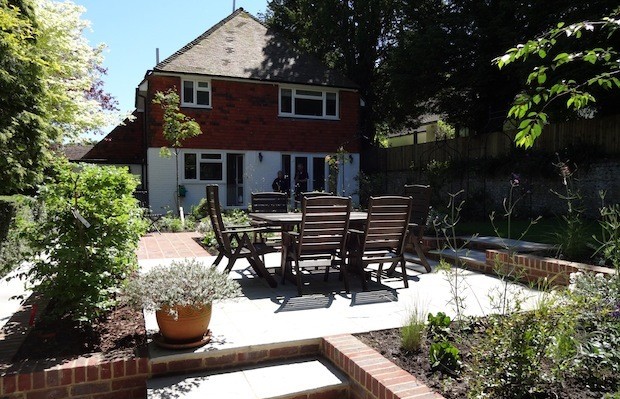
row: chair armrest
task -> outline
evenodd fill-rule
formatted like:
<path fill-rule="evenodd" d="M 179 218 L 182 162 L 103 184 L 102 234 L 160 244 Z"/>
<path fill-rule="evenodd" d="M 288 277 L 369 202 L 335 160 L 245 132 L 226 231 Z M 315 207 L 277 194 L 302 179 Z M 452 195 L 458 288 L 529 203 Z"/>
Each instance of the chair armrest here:
<path fill-rule="evenodd" d="M 248 224 L 244 224 L 246 225 L 225 225 L 226 230 L 230 230 L 243 229 L 249 228 L 253 227 Z"/>
<path fill-rule="evenodd" d="M 260 227 L 255 227 L 247 226 L 244 228 L 240 227 L 229 231 L 227 226 L 227 230 L 222 231 L 222 233 L 226 234 L 243 233 L 249 233 L 264 232 L 268 231 L 267 229 Z"/>

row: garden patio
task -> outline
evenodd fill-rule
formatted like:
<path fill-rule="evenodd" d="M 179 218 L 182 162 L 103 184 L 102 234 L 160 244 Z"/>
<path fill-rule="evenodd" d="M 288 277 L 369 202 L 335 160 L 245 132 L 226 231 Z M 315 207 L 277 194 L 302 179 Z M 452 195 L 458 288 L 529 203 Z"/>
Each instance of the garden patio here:
<path fill-rule="evenodd" d="M 351 278 L 351 295 L 342 292 L 342 285 L 334 275 L 326 285 L 320 278 L 309 279 L 315 290 L 299 297 L 295 285 L 289 282 L 271 289 L 264 280 L 257 277 L 248 263 L 242 260 L 237 262 L 229 276 L 241 284 L 242 296 L 215 304 L 210 325 L 212 341 L 197 350 L 175 351 L 161 349 L 153 343 L 149 343 L 150 360 L 155 367 L 162 367 L 162 375 L 173 372 L 169 363 L 185 364 L 189 372 L 198 370 L 209 358 L 227 359 L 226 372 L 199 373 L 153 379 L 149 383 L 149 394 L 154 398 L 191 397 L 216 393 L 222 397 L 275 397 L 288 390 L 287 394 L 331 388 L 334 395 L 342 394 L 342 381 L 350 382 L 332 364 L 323 360 L 316 364 L 318 352 L 312 349 L 324 337 L 342 336 L 376 330 L 398 328 L 405 324 L 413 309 L 418 308 L 431 313 L 444 312 L 452 315 L 450 285 L 444 272 L 435 270 L 438 262 L 431 261 L 434 271 L 426 274 L 423 266 L 412 262 L 407 262 L 409 288 L 403 288 L 402 278 L 383 279 L 381 285 L 371 283 L 369 291 L 363 293 L 359 279 Z M 193 233 L 148 234 L 141 241 L 139 252 L 141 271 L 158 264 L 167 264 L 182 258 L 184 253 L 204 251 L 197 259 L 210 265 L 216 257 L 210 256 L 194 240 L 197 235 Z M 463 284 L 467 287 L 466 312 L 471 315 L 482 315 L 493 311 L 487 294 L 503 285 L 498 278 L 463 269 Z M 525 287 L 511 284 L 514 288 L 522 291 L 527 299 L 525 307 L 532 305 L 540 293 Z M 265 263 L 269 269 L 280 265 L 280 253 L 267 254 Z M 145 313 L 147 331 L 157 332 L 157 324 L 153 313 Z M 242 367 L 244 358 L 252 358 L 256 361 L 272 361 L 261 367 Z M 307 379 L 296 370 L 300 367 L 307 367 L 314 380 L 309 389 Z M 278 352 L 295 360 L 271 359 L 271 352 Z M 284 385 L 274 384 L 273 378 L 280 379 Z M 357 350 L 363 354 L 369 352 L 367 347 Z M 228 387 L 228 396 L 222 393 L 223 386 Z M 257 381 L 256 372 L 264 378 Z M 415 260 L 415 256 L 410 254 L 410 259 Z"/>

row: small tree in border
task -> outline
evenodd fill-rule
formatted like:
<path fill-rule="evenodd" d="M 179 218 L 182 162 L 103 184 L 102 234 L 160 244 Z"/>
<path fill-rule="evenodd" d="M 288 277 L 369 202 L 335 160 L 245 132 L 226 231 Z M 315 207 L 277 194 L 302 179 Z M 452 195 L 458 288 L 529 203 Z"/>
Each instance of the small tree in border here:
<path fill-rule="evenodd" d="M 176 86 L 164 92 L 159 91 L 155 93 L 153 103 L 161 106 L 163 113 L 163 136 L 170 144 L 174 150 L 176 173 L 176 181 L 175 200 L 176 210 L 179 211 L 179 150 L 186 139 L 197 136 L 203 133 L 199 125 L 194 119 L 187 116 L 180 111 L 180 98 L 176 91 Z M 160 156 L 169 158 L 172 155 L 168 147 L 162 147 L 160 150 Z"/>

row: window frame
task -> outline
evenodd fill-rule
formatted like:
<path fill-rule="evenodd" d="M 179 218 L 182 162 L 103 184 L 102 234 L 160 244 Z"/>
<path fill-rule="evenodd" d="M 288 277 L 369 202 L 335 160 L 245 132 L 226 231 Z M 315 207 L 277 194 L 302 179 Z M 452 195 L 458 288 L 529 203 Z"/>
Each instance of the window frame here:
<path fill-rule="evenodd" d="M 184 107 L 212 109 L 212 80 L 208 78 L 190 77 L 181 77 L 181 106 Z M 193 102 L 189 102 L 185 101 L 185 82 L 192 82 L 193 96 Z M 197 103 L 198 97 L 198 92 L 207 92 L 209 100 L 209 105 L 199 104 Z M 199 83 L 207 83 L 208 87 L 207 89 L 199 88 Z"/>
<path fill-rule="evenodd" d="M 188 150 L 182 152 L 183 156 L 183 163 L 182 161 L 183 169 L 183 177 L 182 181 L 185 183 L 222 183 L 226 181 L 226 177 L 225 158 L 224 153 L 212 151 Z M 217 164 L 221 165 L 222 174 L 221 179 L 217 180 L 202 180 L 201 177 L 200 167 L 201 163 L 210 163 Z M 196 170 L 196 178 L 190 179 L 185 178 L 185 154 L 196 154 L 196 162 L 195 166 Z M 218 155 L 220 159 L 202 159 L 202 155 Z"/>
<path fill-rule="evenodd" d="M 334 88 L 314 87 L 293 86 L 287 85 L 280 85 L 278 89 L 278 116 L 282 117 L 311 119 L 332 120 L 339 120 L 340 118 L 339 112 L 340 90 Z M 301 94 L 297 94 L 297 91 L 308 91 L 321 93 L 322 109 L 322 116 L 314 115 L 307 115 L 297 114 L 295 108 L 295 99 L 297 98 L 301 99 L 318 100 L 319 96 L 312 96 Z M 291 112 L 282 112 L 282 90 L 291 90 Z M 335 94 L 335 115 L 327 115 L 327 93 Z"/>

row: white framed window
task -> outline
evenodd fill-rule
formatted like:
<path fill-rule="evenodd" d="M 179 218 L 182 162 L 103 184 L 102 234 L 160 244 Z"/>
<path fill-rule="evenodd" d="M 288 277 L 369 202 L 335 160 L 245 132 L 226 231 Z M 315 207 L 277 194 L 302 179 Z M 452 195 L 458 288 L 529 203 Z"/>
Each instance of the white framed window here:
<path fill-rule="evenodd" d="M 183 155 L 184 172 L 183 177 L 185 181 L 202 181 L 219 182 L 223 181 L 223 158 L 221 153 L 211 153 L 185 152 Z"/>
<path fill-rule="evenodd" d="M 323 119 L 338 119 L 339 101 L 339 93 L 335 90 L 319 90 L 284 86 L 280 86 L 279 95 L 279 116 L 310 118 Z"/>
<path fill-rule="evenodd" d="M 211 108 L 211 84 L 210 80 L 204 79 L 182 79 L 182 85 L 181 106 L 193 107 Z"/>

